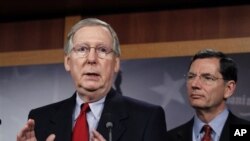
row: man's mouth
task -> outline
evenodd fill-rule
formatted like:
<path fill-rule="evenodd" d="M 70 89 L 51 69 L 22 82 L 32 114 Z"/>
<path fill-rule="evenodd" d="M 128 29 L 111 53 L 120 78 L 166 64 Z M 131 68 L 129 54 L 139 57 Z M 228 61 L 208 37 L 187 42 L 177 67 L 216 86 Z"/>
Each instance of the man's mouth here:
<path fill-rule="evenodd" d="M 98 80 L 100 76 L 100 74 L 91 72 L 87 72 L 89 73 L 85 73 L 84 76 L 87 76 L 85 77 L 89 80 Z"/>
<path fill-rule="evenodd" d="M 94 73 L 88 72 L 90 73 L 85 73 L 85 75 L 92 76 L 99 76 L 99 74 L 98 73 Z"/>
<path fill-rule="evenodd" d="M 203 95 L 199 94 L 191 94 L 190 97 L 194 99 L 205 97 Z"/>

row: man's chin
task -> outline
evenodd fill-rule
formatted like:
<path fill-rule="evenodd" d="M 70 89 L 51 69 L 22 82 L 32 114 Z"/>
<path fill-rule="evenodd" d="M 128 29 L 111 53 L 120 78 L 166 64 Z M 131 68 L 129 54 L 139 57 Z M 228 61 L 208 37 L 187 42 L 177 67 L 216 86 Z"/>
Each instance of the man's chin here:
<path fill-rule="evenodd" d="M 93 92 L 97 91 L 101 88 L 97 86 L 82 86 L 78 88 L 85 90 L 83 91 Z"/>

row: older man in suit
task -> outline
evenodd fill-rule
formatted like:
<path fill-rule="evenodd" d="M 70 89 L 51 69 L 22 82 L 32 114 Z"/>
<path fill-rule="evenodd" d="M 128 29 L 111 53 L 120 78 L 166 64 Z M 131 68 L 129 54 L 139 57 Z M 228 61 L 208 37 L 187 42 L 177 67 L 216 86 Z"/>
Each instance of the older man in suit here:
<path fill-rule="evenodd" d="M 228 108 L 226 104 L 226 100 L 233 95 L 236 88 L 237 76 L 237 68 L 235 62 L 230 58 L 224 54 L 224 53 L 209 49 L 205 49 L 195 54 L 191 61 L 188 72 L 186 76 L 186 84 L 189 102 L 194 109 L 196 113 L 192 119 L 186 123 L 167 132 L 170 141 L 229 141 L 230 134 L 229 127 L 234 124 L 249 124 L 249 122 L 245 120 L 239 118 L 234 115 Z"/>
<path fill-rule="evenodd" d="M 81 21 L 74 25 L 68 35 L 68 39 L 64 49 L 65 53 L 64 65 L 66 70 L 70 73 L 74 81 L 76 91 L 73 96 L 65 100 L 52 104 L 32 110 L 29 115 L 29 119 L 25 126 L 17 135 L 17 141 L 38 141 L 50 141 L 54 140 L 59 141 L 77 141 L 84 137 L 83 141 L 92 140 L 104 140 L 111 139 L 114 141 L 161 141 L 166 140 L 166 127 L 164 110 L 161 107 L 123 96 L 115 91 L 112 87 L 115 76 L 120 67 L 120 47 L 118 38 L 115 32 L 110 25 L 98 19 L 93 18 L 89 18 Z M 83 133 L 83 129 L 88 130 L 86 134 Z M 89 110 L 81 110 L 82 107 Z M 83 113 L 84 116 L 80 117 Z"/>

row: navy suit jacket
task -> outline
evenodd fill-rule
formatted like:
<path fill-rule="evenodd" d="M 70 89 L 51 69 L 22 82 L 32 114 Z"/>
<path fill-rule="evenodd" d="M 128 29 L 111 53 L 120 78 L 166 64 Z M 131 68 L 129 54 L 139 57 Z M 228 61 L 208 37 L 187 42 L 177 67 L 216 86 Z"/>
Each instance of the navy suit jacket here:
<path fill-rule="evenodd" d="M 191 119 L 191 120 L 186 123 L 179 126 L 167 132 L 167 136 L 169 141 L 192 141 L 192 135 L 194 120 L 194 118 Z M 236 124 L 249 125 L 250 123 L 250 122 L 243 119 L 241 119 L 232 114 L 232 112 L 229 112 L 229 115 L 222 130 L 222 132 L 219 141 L 229 141 L 230 134 L 230 130 L 229 130 L 230 125 Z"/>
<path fill-rule="evenodd" d="M 108 131 L 109 131 L 106 127 L 107 122 L 113 122 L 112 135 L 112 140 L 115 141 L 166 141 L 166 126 L 164 110 L 159 106 L 154 105 L 150 104 L 127 97 L 121 95 L 117 93 L 112 89 L 111 89 L 106 98 L 103 111 L 100 120 L 98 124 L 97 130 L 108 140 Z M 75 107 L 76 101 L 76 93 L 73 96 L 65 100 L 59 102 L 35 109 L 30 111 L 29 118 L 35 119 L 35 133 L 38 141 L 45 141 L 49 134 L 54 133 L 56 136 L 56 141 L 71 141 L 72 131 L 72 115 Z"/>

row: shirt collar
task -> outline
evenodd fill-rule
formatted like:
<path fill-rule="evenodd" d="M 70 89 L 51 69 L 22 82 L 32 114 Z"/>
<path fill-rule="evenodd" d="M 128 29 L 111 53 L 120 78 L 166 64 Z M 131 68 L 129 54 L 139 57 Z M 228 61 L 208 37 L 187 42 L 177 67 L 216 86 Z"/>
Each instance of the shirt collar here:
<path fill-rule="evenodd" d="M 212 128 L 214 131 L 216 135 L 221 135 L 221 133 L 227 118 L 229 113 L 228 109 L 226 109 L 222 112 L 212 120 L 209 124 Z"/>
<path fill-rule="evenodd" d="M 99 119 L 101 115 L 104 105 L 104 102 L 106 98 L 106 96 L 101 99 L 95 102 L 89 103 L 89 108 L 90 106 L 91 113 L 93 113 L 95 119 Z M 81 110 L 80 106 L 81 108 L 81 106 L 84 102 L 80 97 L 78 93 L 76 95 L 76 105 L 75 112 L 76 110 L 75 119 L 74 117 L 75 121 L 78 116 Z"/>
<path fill-rule="evenodd" d="M 210 125 L 217 136 L 221 134 L 223 128 L 229 113 L 228 109 L 225 109 L 211 121 L 208 124 Z M 193 129 L 194 131 L 195 137 L 199 136 L 199 134 L 202 128 L 206 123 L 202 122 L 197 116 L 196 114 L 194 117 L 194 125 Z"/>

